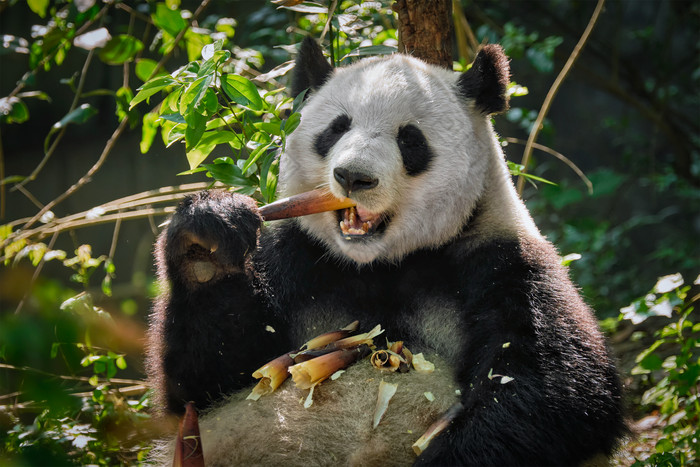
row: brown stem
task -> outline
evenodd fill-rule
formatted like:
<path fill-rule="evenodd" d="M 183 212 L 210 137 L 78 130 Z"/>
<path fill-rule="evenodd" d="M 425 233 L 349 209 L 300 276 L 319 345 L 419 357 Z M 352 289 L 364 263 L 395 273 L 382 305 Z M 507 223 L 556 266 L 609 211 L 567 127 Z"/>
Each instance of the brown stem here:
<path fill-rule="evenodd" d="M 584 47 L 599 17 L 606 0 L 598 0 L 597 4 L 587 26 L 564 66 L 555 80 L 546 96 L 532 129 L 528 137 L 521 163 L 523 167 L 522 171 L 526 172 L 531 156 L 534 143 L 541 129 L 544 120 L 561 85 L 569 73 Z M 519 195 L 521 195 L 524 187 L 525 177 L 520 176 L 517 183 L 517 190 Z"/>

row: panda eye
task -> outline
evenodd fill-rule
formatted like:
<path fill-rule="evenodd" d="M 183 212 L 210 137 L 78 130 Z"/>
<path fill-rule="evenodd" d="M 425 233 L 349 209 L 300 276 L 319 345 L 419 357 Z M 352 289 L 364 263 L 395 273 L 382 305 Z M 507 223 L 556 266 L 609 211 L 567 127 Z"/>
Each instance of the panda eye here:
<path fill-rule="evenodd" d="M 319 155 L 324 158 L 326 157 L 331 149 L 350 128 L 352 121 L 350 117 L 344 114 L 335 118 L 326 129 L 315 138 L 314 147 Z"/>
<path fill-rule="evenodd" d="M 398 143 L 400 147 L 413 148 L 427 147 L 427 142 L 424 136 L 420 130 L 413 125 L 408 125 L 400 128 L 397 138 Z"/>
<path fill-rule="evenodd" d="M 426 171 L 433 156 L 432 152 L 424 135 L 419 128 L 414 125 L 410 124 L 404 126 L 399 129 L 397 137 L 397 144 L 401 154 L 406 171 L 410 176 L 414 176 Z"/>
<path fill-rule="evenodd" d="M 331 124 L 330 129 L 333 133 L 338 134 L 342 134 L 348 131 L 350 127 L 351 123 L 351 119 L 346 115 L 341 115 L 335 119 Z"/>

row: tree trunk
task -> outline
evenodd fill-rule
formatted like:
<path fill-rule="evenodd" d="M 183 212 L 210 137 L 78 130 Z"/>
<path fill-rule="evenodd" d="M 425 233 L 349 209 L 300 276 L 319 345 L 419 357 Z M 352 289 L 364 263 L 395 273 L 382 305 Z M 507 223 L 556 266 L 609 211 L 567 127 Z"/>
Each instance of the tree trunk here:
<path fill-rule="evenodd" d="M 453 24 L 451 15 L 452 11 L 452 0 L 397 0 L 392 6 L 393 10 L 398 13 L 398 29 L 399 51 L 412 55 L 433 64 L 451 69 L 453 60 L 452 51 Z"/>

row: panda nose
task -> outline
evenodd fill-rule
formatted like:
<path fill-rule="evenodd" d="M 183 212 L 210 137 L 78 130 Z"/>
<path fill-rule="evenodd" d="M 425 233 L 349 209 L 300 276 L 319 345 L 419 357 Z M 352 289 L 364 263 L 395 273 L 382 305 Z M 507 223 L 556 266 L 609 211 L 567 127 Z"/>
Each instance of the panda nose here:
<path fill-rule="evenodd" d="M 378 185 L 378 179 L 364 173 L 351 171 L 343 168 L 334 168 L 334 177 L 339 184 L 343 187 L 348 194 L 355 191 L 365 190 L 373 188 Z"/>

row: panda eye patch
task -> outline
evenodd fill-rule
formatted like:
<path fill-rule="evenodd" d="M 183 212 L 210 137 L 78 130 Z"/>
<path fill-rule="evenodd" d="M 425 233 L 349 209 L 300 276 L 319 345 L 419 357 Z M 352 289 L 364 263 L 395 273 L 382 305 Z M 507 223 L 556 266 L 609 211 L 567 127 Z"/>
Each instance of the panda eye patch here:
<path fill-rule="evenodd" d="M 344 114 L 335 118 L 326 129 L 317 136 L 314 142 L 314 147 L 317 153 L 323 158 L 327 156 L 330 150 L 346 132 L 350 129 L 352 121 L 350 117 Z"/>
<path fill-rule="evenodd" d="M 403 161 L 404 166 L 409 176 L 415 176 L 427 170 L 429 164 L 433 156 L 432 152 L 425 137 L 419 128 L 414 125 L 410 124 L 400 128 L 397 137 L 397 142 Z"/>

